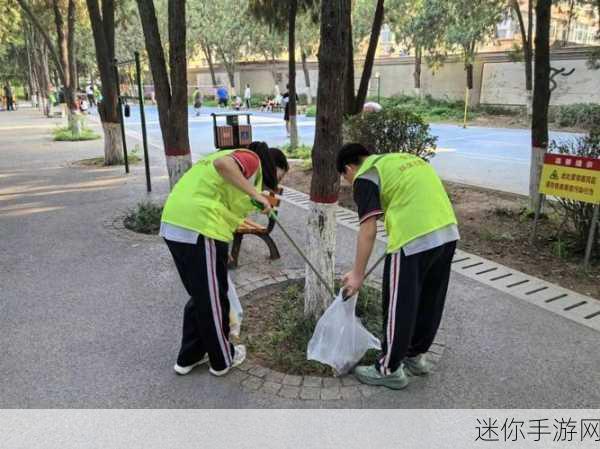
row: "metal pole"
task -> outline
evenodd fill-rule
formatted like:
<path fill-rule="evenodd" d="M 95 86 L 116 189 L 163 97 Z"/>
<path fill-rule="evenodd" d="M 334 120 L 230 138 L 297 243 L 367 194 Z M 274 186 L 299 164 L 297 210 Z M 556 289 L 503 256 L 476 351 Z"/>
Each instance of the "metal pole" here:
<path fill-rule="evenodd" d="M 118 62 L 115 57 L 114 61 L 114 73 L 116 85 L 116 89 L 118 100 L 118 108 L 119 118 L 121 129 L 124 159 L 125 168 L 125 172 L 129 174 L 129 169 L 127 149 L 125 129 L 124 124 L 124 120 L 122 106 L 122 102 L 120 92 L 120 88 L 118 68 Z"/>
<path fill-rule="evenodd" d="M 537 228 L 545 196 L 543 194 L 539 194 L 536 210 L 535 211 L 533 229 L 532 234 L 530 240 L 530 244 L 532 245 L 534 244 L 537 232 Z"/>
<path fill-rule="evenodd" d="M 146 178 L 147 192 L 152 192 L 151 184 L 149 160 L 147 140 L 147 135 L 145 115 L 144 104 L 144 96 L 142 88 L 140 61 L 140 57 L 139 52 L 135 51 L 134 54 L 135 59 L 136 75 L 140 113 L 141 121 L 143 146 Z"/>
<path fill-rule="evenodd" d="M 598 222 L 600 208 L 600 204 L 595 204 L 593 210 L 593 215 L 587 242 L 584 261 L 584 269 L 588 270 L 593 245 L 596 232 L 596 229 Z"/>

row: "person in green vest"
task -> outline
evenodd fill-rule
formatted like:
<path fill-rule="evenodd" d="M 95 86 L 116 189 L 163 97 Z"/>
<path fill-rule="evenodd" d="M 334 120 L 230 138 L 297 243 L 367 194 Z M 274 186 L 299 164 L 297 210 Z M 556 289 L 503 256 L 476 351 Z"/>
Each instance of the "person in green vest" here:
<path fill-rule="evenodd" d="M 441 181 L 429 163 L 419 157 L 405 153 L 371 154 L 363 145 L 355 143 L 343 145 L 339 152 L 336 163 L 338 171 L 347 182 L 351 183 L 360 221 L 356 257 L 352 270 L 343 277 L 343 287 L 347 296 L 353 296 L 362 286 L 366 267 L 374 246 L 377 230 L 376 220 L 383 216 L 386 233 L 388 238 L 383 277 L 383 329 L 382 352 L 373 366 L 357 366 L 354 372 L 358 380 L 366 384 L 383 386 L 393 389 L 404 389 L 409 383 L 406 371 L 418 376 L 429 374 L 430 367 L 424 356 L 433 342 L 441 320 L 450 276 L 451 264 L 459 235 L 454 211 Z"/>
<path fill-rule="evenodd" d="M 208 363 L 210 373 L 216 376 L 226 375 L 231 368 L 239 365 L 245 360 L 246 350 L 243 345 L 234 345 L 229 341 L 228 258 L 228 243 L 232 241 L 235 231 L 247 216 L 256 209 L 251 200 L 263 205 L 265 214 L 271 211 L 270 203 L 261 193 L 265 189 L 276 191 L 279 183 L 289 168 L 285 155 L 278 149 L 269 148 L 264 142 L 253 142 L 248 149 L 221 151 L 206 156 L 189 169 L 175 185 L 165 203 L 161 219 L 160 235 L 165 239 L 185 288 L 191 297 L 184 309 L 182 342 L 174 369 L 177 374 L 186 375 L 197 366 Z"/>

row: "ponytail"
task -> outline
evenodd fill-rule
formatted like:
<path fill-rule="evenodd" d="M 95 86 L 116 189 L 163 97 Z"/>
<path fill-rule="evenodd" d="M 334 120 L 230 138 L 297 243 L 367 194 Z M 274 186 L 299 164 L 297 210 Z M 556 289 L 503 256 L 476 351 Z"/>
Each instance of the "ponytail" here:
<path fill-rule="evenodd" d="M 277 173 L 277 167 L 287 171 L 288 167 L 287 160 L 284 154 L 279 149 L 270 149 L 265 142 L 254 141 L 249 145 L 248 149 L 256 154 L 259 158 L 262 170 L 263 184 L 269 189 L 273 191 L 277 190 L 278 186 Z"/>

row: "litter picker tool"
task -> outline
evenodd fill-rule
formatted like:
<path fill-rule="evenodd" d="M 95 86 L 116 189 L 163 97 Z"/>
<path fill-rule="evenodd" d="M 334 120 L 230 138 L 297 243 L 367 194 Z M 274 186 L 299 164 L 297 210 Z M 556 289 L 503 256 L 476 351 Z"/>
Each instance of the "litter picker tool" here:
<path fill-rule="evenodd" d="M 329 284 L 325 280 L 288 232 L 279 220 L 277 213 L 272 210 L 269 214 L 269 218 L 272 218 L 295 249 L 317 277 L 322 284 L 328 291 L 334 298 L 336 295 Z M 385 258 L 386 254 L 385 254 L 380 257 L 366 273 L 363 279 L 366 279 Z M 264 205 L 252 198 L 252 204 L 260 210 L 264 210 Z M 348 299 L 346 296 L 344 300 Z"/>

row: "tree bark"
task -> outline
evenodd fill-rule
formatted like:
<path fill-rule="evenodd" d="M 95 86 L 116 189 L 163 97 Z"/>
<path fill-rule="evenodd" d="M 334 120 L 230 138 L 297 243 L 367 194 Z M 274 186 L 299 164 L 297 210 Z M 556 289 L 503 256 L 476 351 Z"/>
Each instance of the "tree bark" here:
<path fill-rule="evenodd" d="M 421 98 L 421 81 L 422 59 L 422 47 L 418 45 L 415 48 L 415 67 L 413 75 L 414 79 L 414 83 L 415 95 L 417 98 Z"/>
<path fill-rule="evenodd" d="M 543 158 L 548 146 L 548 110 L 550 95 L 550 50 L 549 35 L 550 29 L 552 0 L 538 0 L 536 10 L 535 55 L 534 74 L 535 78 L 533 95 L 532 140 L 529 197 L 531 209 L 536 210 L 539 203 L 539 184 Z"/>
<path fill-rule="evenodd" d="M 207 61 L 209 68 L 212 83 L 215 88 L 217 87 L 217 81 L 215 73 L 214 65 L 214 61 L 212 53 L 212 48 L 211 50 L 210 45 L 205 45 L 201 44 L 201 47 Z"/>
<path fill-rule="evenodd" d="M 344 75 L 344 88 L 343 93 L 344 107 L 344 116 L 352 114 L 356 97 L 355 88 L 354 52 L 352 34 L 352 27 L 351 12 L 350 16 L 345 18 L 344 26 L 345 26 L 349 36 L 349 38 L 346 44 L 347 47 L 346 52 L 346 59 Z M 320 63 L 320 56 L 319 54 L 319 65 Z"/>
<path fill-rule="evenodd" d="M 368 49 L 366 54 L 365 61 L 358 90 L 353 108 L 353 114 L 358 114 L 361 112 L 367 97 L 368 88 L 372 72 L 381 29 L 383 24 L 384 16 L 384 0 L 378 0 L 377 3 L 372 26 Z"/>
<path fill-rule="evenodd" d="M 469 62 L 467 62 L 466 64 L 465 62 L 466 80 L 466 87 L 470 90 L 472 89 L 474 84 L 473 79 L 473 64 Z"/>
<path fill-rule="evenodd" d="M 348 25 L 351 12 L 351 0 L 330 0 L 321 2 L 321 20 L 319 58 L 319 75 L 317 103 L 316 133 L 312 156 L 313 170 L 310 195 L 311 203 L 307 226 L 308 242 L 308 255 L 331 287 L 333 287 L 335 259 L 335 237 L 336 221 L 335 216 L 339 187 L 339 176 L 335 168 L 335 157 L 342 143 L 342 129 L 344 114 L 344 95 L 346 68 L 348 57 L 350 35 Z M 307 266 L 305 292 L 305 315 L 318 317 L 332 300 L 326 287 L 321 285 L 318 279 Z"/>
<path fill-rule="evenodd" d="M 115 37 L 114 26 L 114 0 L 102 0 L 102 14 L 97 0 L 86 0 L 95 44 L 97 66 L 101 81 L 102 101 L 98 108 L 104 133 L 104 165 L 113 165 L 122 163 L 123 157 L 122 137 L 119 133 L 120 127 L 118 111 L 118 101 L 116 87 L 117 80 L 115 79 L 113 66 L 114 56 L 114 41 Z"/>
<path fill-rule="evenodd" d="M 188 130 L 187 103 L 187 71 L 185 37 L 185 0 L 169 0 L 168 7 L 168 24 L 171 82 L 169 78 L 164 51 L 162 46 L 156 14 L 153 2 L 144 0 L 137 0 L 138 8 L 155 88 L 156 99 L 171 189 L 191 165 L 191 157 Z"/>
<path fill-rule="evenodd" d="M 289 95 L 288 102 L 289 114 L 290 148 L 294 149 L 298 147 L 298 137 L 296 97 L 296 79 L 295 44 L 296 18 L 298 5 L 297 4 L 297 0 L 289 0 L 288 19 L 288 50 L 289 56 L 288 79 L 288 91 Z"/>
<path fill-rule="evenodd" d="M 526 103 L 526 108 L 528 116 L 531 116 L 532 103 L 532 90 L 533 82 L 532 78 L 533 66 L 532 57 L 533 59 L 532 45 L 533 15 L 533 0 L 528 0 L 528 23 L 526 28 L 518 0 L 512 0 L 511 5 L 513 10 L 517 16 L 519 25 L 523 50 L 525 73 Z"/>
<path fill-rule="evenodd" d="M 307 64 L 307 55 L 305 50 L 301 47 L 301 53 L 302 69 L 304 74 L 307 98 L 307 102 L 309 105 L 312 104 L 312 95 L 311 88 L 310 75 Z"/>

